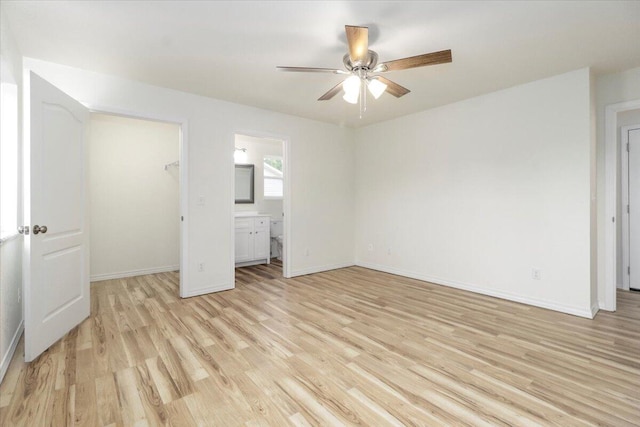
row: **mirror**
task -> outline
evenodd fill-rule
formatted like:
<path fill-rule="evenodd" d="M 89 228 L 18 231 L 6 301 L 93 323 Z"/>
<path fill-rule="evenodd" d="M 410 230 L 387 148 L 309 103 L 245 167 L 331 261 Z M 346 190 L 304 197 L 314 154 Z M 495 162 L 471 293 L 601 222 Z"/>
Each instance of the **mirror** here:
<path fill-rule="evenodd" d="M 254 164 L 235 164 L 235 204 L 250 204 L 254 203 Z"/>

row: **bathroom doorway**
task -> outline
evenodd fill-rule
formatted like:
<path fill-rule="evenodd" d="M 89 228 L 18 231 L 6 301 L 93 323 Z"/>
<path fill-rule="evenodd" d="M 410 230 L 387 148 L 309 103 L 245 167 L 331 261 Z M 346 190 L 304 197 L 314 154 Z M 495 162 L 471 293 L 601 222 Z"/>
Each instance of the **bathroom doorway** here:
<path fill-rule="evenodd" d="M 243 281 L 244 272 L 243 267 L 254 266 L 253 271 L 263 269 L 266 276 L 272 276 L 276 274 L 280 277 L 286 277 L 287 267 L 287 241 L 286 224 L 287 188 L 286 141 L 280 138 L 237 133 L 234 137 L 234 165 L 239 174 L 245 174 L 247 169 L 252 170 L 251 188 L 244 188 L 247 184 L 244 178 L 234 179 L 234 234 L 235 276 L 237 281 Z M 269 235 L 266 241 L 260 233 Z M 268 229 L 264 228 L 268 224 Z"/>
<path fill-rule="evenodd" d="M 91 229 L 91 255 L 90 276 L 92 282 L 161 273 L 165 274 L 168 281 L 181 283 L 181 165 L 181 124 L 95 112 L 91 114 L 91 122 L 89 144 L 89 164 L 91 207 L 89 216 Z"/>

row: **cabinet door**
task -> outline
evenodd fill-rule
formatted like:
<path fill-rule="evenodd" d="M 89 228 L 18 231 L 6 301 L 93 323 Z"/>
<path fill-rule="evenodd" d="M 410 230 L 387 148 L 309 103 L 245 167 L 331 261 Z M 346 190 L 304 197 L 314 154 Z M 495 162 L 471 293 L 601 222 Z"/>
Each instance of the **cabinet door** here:
<path fill-rule="evenodd" d="M 254 258 L 253 229 L 252 223 L 241 220 L 236 220 L 235 229 L 235 262 L 242 262 L 251 260 Z"/>
<path fill-rule="evenodd" d="M 268 228 L 261 227 L 256 229 L 254 233 L 254 259 L 270 259 L 270 233 Z"/>

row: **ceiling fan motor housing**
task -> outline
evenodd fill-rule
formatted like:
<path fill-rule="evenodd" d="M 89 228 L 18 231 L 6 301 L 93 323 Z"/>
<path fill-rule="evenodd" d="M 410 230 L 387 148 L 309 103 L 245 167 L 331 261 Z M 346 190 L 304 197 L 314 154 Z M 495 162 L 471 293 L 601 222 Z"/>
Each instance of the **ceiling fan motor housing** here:
<path fill-rule="evenodd" d="M 347 70 L 352 71 L 358 71 L 359 69 L 363 69 L 367 71 L 373 70 L 377 63 L 378 59 L 378 54 L 372 50 L 368 50 L 365 60 L 352 62 L 349 53 L 345 54 L 343 58 L 343 62 Z"/>

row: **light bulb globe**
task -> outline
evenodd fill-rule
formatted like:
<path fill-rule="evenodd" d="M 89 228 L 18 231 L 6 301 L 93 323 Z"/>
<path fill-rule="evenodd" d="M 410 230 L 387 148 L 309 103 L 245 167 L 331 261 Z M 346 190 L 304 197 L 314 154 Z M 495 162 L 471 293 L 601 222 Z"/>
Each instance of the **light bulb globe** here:
<path fill-rule="evenodd" d="M 377 99 L 384 93 L 387 88 L 386 84 L 377 79 L 370 79 L 368 80 L 367 81 L 367 85 L 369 92 L 373 95 L 375 99 Z"/>

